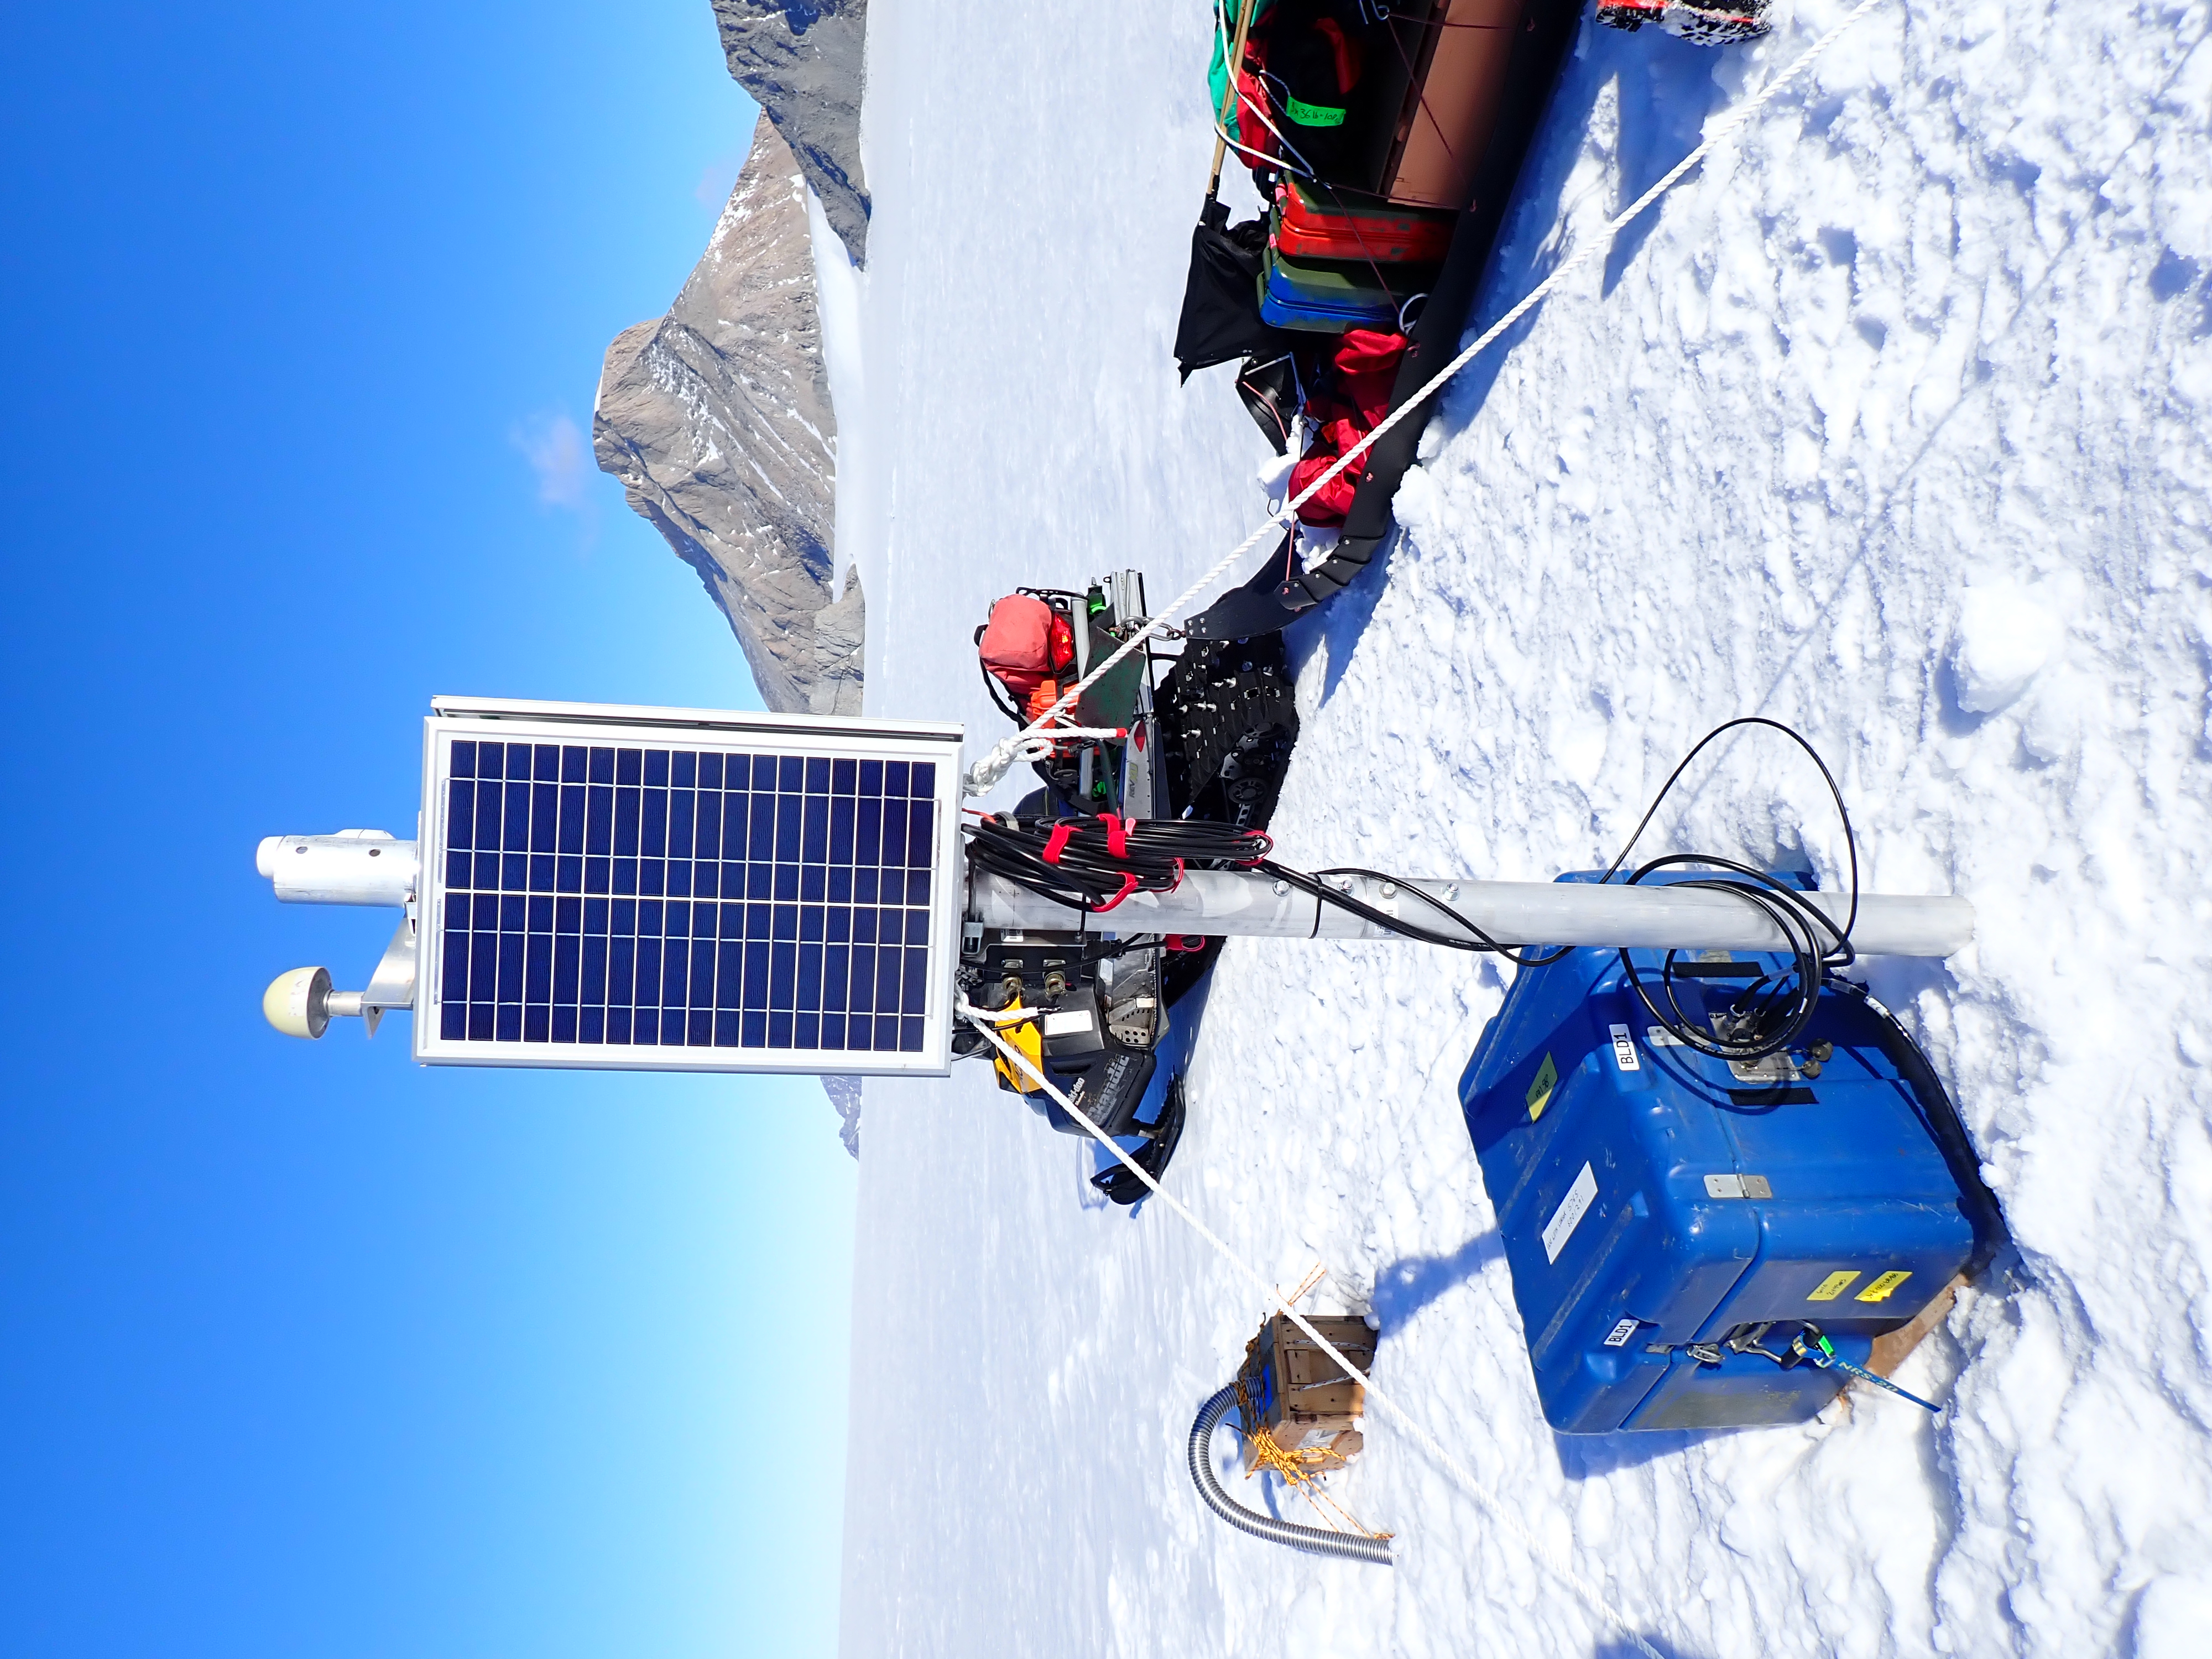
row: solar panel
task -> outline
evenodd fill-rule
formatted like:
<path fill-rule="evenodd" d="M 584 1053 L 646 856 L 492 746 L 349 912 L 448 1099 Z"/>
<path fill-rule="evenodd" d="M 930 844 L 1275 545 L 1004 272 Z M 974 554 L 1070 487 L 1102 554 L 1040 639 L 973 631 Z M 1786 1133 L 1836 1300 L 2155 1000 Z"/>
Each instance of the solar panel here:
<path fill-rule="evenodd" d="M 439 701 L 427 724 L 416 1057 L 432 1062 L 868 1073 L 945 1071 L 949 1064 L 951 976 L 958 917 L 958 727 L 575 704 Z"/>

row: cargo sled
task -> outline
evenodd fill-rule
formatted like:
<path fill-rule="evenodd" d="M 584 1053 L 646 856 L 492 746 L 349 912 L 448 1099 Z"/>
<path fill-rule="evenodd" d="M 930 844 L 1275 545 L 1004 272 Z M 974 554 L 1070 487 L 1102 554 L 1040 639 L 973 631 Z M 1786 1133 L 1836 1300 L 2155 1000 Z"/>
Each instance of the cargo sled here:
<path fill-rule="evenodd" d="M 1580 22 L 1582 0 L 1419 0 L 1386 7 L 1367 0 L 1218 0 L 1210 89 L 1218 122 L 1214 173 L 1197 228 L 1175 351 L 1182 373 L 1240 362 L 1238 392 L 1270 441 L 1300 457 L 1308 480 L 1414 397 L 1457 349 L 1516 181 Z M 1316 498 L 1258 570 L 1188 623 L 1194 639 L 1234 639 L 1276 630 L 1347 586 L 1370 561 L 1391 527 L 1391 500 L 1416 451 L 1427 410 L 1419 409 L 1376 441 L 1327 500 Z M 1765 33 L 1766 0 L 1686 5 L 1680 0 L 1602 0 L 1598 21 L 1632 31 L 1650 23 L 1691 40 L 1719 46 Z M 1333 337 L 1364 330 L 1395 346 L 1384 395 L 1374 399 L 1344 397 Z M 1217 193 L 1223 159 L 1231 153 L 1249 168 L 1269 208 L 1265 216 L 1232 226 Z"/>

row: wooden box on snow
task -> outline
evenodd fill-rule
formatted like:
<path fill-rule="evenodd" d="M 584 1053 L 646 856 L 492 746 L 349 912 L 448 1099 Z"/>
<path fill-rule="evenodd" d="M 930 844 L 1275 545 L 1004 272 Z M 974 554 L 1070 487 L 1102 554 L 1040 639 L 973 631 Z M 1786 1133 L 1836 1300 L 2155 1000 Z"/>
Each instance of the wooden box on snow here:
<path fill-rule="evenodd" d="M 1265 1429 L 1285 1451 L 1324 1448 L 1346 1458 L 1361 1449 L 1362 1437 L 1354 1425 L 1364 1412 L 1364 1387 L 1351 1379 L 1291 1322 L 1279 1316 L 1269 1319 L 1249 1345 L 1238 1379 L 1257 1420 L 1249 1425 Z M 1315 1317 L 1309 1322 L 1363 1372 L 1370 1370 L 1376 1350 L 1376 1334 L 1358 1316 Z M 1247 1470 L 1255 1466 L 1257 1455 L 1248 1438 L 1245 1455 Z"/>

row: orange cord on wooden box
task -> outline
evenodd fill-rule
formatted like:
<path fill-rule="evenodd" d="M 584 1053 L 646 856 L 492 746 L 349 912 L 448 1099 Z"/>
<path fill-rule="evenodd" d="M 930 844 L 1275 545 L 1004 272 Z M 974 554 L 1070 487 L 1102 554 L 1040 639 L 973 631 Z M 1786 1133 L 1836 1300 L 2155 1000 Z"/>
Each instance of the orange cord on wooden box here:
<path fill-rule="evenodd" d="M 1247 1473 L 1247 1479 L 1264 1469 L 1273 1470 L 1306 1497 L 1318 1510 L 1334 1513 L 1349 1529 L 1372 1539 L 1388 1540 L 1395 1534 L 1370 1529 L 1323 1490 L 1314 1476 L 1345 1466 L 1347 1460 L 1328 1447 L 1303 1448 L 1294 1451 L 1282 1448 L 1266 1428 L 1244 1427 L 1240 1430 L 1257 1456 L 1255 1468 Z M 1241 1424 L 1251 1425 L 1258 1419 L 1241 1379 L 1236 1384 Z"/>

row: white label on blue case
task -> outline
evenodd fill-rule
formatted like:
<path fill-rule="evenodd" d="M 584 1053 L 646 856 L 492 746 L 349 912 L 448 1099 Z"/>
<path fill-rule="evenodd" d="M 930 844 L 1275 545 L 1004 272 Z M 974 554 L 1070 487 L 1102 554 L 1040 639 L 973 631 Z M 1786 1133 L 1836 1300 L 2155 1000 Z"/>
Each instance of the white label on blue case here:
<path fill-rule="evenodd" d="M 1618 1348 L 1626 1345 L 1638 1327 L 1638 1322 L 1632 1317 L 1624 1317 L 1619 1321 L 1604 1340 L 1603 1346 L 1607 1348 Z"/>
<path fill-rule="evenodd" d="M 1596 1197 L 1597 1187 L 1590 1164 L 1586 1162 L 1545 1227 L 1541 1236 L 1548 1263 L 1553 1263 Z"/>
<path fill-rule="evenodd" d="M 1618 1069 L 1625 1073 L 1641 1069 L 1631 1030 L 1625 1024 L 1614 1024 L 1610 1026 L 1610 1034 Z"/>

